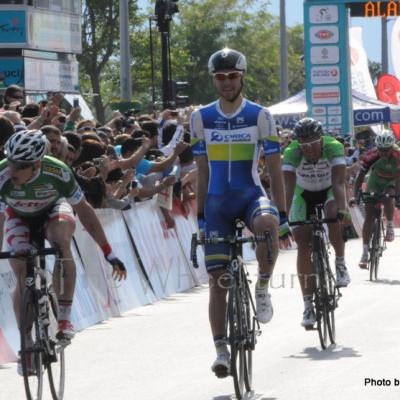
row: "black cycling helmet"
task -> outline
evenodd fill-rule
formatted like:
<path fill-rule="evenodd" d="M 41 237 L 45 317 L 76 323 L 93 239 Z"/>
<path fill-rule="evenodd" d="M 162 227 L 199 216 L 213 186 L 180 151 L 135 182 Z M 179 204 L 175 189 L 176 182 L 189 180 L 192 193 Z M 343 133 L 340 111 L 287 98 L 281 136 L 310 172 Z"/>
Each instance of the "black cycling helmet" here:
<path fill-rule="evenodd" d="M 297 122 L 293 130 L 293 136 L 295 140 L 300 138 L 305 139 L 314 136 L 323 136 L 323 129 L 322 124 L 318 121 L 312 118 L 304 118 Z"/>
<path fill-rule="evenodd" d="M 247 68 L 247 64 L 245 56 L 241 53 L 235 50 L 227 48 L 225 48 L 212 54 L 209 60 L 208 65 L 208 69 L 210 74 L 224 70 L 235 70 L 245 72 Z"/>

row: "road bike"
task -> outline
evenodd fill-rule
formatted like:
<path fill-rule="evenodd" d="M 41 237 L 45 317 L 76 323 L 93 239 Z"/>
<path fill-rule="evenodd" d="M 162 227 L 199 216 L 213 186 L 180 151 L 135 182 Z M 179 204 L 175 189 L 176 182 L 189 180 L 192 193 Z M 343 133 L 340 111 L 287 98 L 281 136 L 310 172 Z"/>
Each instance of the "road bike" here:
<path fill-rule="evenodd" d="M 370 281 L 377 280 L 380 260 L 383 254 L 383 251 L 386 250 L 385 229 L 382 211 L 382 199 L 396 198 L 396 196 L 385 193 L 361 192 L 357 200 L 357 204 L 360 204 L 361 200 L 365 201 L 366 198 L 372 198 L 376 201 L 374 205 L 374 219 L 372 233 L 369 243 L 368 250 L 369 254 L 368 261 L 368 267 L 370 274 Z"/>
<path fill-rule="evenodd" d="M 230 369 L 230 374 L 233 379 L 236 398 L 241 400 L 246 392 L 252 391 L 252 379 L 253 363 L 252 353 L 255 348 L 257 338 L 261 333 L 260 325 L 256 315 L 255 303 L 251 293 L 249 275 L 245 268 L 242 256 L 242 245 L 245 243 L 251 243 L 256 244 L 260 242 L 266 242 L 268 253 L 268 262 L 273 263 L 272 244 L 272 239 L 270 233 L 268 232 L 261 236 L 256 236 L 242 237 L 243 224 L 238 223 L 236 227 L 236 232 L 235 236 L 223 238 L 214 237 L 206 238 L 198 238 L 197 234 L 192 234 L 191 251 L 191 259 L 194 267 L 198 268 L 196 249 L 198 245 L 228 244 L 230 247 L 230 262 L 227 267 L 228 281 L 226 285 L 228 289 L 228 304 L 226 318 L 226 330 L 225 335 L 231 350 Z"/>
<path fill-rule="evenodd" d="M 322 349 L 326 349 L 329 345 L 329 340 L 331 344 L 335 344 L 336 333 L 335 318 L 335 311 L 338 306 L 338 301 L 341 296 L 340 290 L 336 285 L 336 280 L 329 263 L 329 251 L 328 249 L 329 243 L 324 224 L 338 223 L 337 218 L 323 218 L 322 211 L 324 205 L 316 205 L 315 214 L 310 216 L 310 219 L 299 221 L 290 222 L 289 226 L 302 226 L 307 225 L 311 226 L 312 238 L 311 242 L 312 254 L 312 261 L 314 269 L 315 279 L 314 296 L 313 300 L 315 308 L 317 327 L 320 342 Z"/>
<path fill-rule="evenodd" d="M 71 342 L 57 333 L 58 325 L 58 301 L 53 285 L 49 282 L 45 259 L 49 255 L 55 256 L 58 262 L 62 262 L 62 254 L 58 247 L 45 248 L 42 232 L 31 228 L 31 237 L 35 238 L 32 249 L 19 252 L 0 252 L 0 259 L 23 259 L 26 263 L 25 285 L 23 291 L 20 312 L 20 353 L 26 397 L 29 400 L 41 400 L 43 395 L 43 383 L 45 370 L 47 370 L 50 389 L 53 400 L 62 400 L 64 395 L 65 379 L 65 360 L 64 349 Z"/>

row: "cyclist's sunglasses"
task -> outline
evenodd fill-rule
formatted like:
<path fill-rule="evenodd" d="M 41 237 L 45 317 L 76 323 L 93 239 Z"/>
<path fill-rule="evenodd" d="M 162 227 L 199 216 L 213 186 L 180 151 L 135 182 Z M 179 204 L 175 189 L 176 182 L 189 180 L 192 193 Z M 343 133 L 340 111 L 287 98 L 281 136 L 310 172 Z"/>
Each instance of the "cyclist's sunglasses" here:
<path fill-rule="evenodd" d="M 14 161 L 7 159 L 9 165 L 16 170 L 23 170 L 34 166 L 34 163 L 30 162 L 16 161 Z"/>
<path fill-rule="evenodd" d="M 213 74 L 214 78 L 219 81 L 224 81 L 225 79 L 234 80 L 235 80 L 242 76 L 242 72 L 238 71 L 234 71 L 230 72 L 218 72 Z"/>
<path fill-rule="evenodd" d="M 378 146 L 378 151 L 384 153 L 388 152 L 392 150 L 392 147 L 384 148 L 379 148 Z"/>
<path fill-rule="evenodd" d="M 299 144 L 300 148 L 305 149 L 310 148 L 315 144 L 321 141 L 321 140 L 320 136 L 319 138 L 310 142 L 300 143 Z"/>

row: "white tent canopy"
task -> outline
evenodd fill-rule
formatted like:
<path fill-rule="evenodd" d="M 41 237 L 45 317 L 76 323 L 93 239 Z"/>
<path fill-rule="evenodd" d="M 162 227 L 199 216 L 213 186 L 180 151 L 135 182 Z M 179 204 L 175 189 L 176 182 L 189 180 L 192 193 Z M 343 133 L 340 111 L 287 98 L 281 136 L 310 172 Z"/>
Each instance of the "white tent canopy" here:
<path fill-rule="evenodd" d="M 400 107 L 395 105 L 389 104 L 367 96 L 353 90 L 352 97 L 354 121 L 354 126 L 360 126 L 373 125 L 385 123 L 400 123 Z M 306 96 L 306 92 L 304 88 L 302 91 L 287 99 L 268 108 L 273 116 L 277 124 L 284 128 L 292 129 L 297 121 L 306 116 L 307 111 Z"/>

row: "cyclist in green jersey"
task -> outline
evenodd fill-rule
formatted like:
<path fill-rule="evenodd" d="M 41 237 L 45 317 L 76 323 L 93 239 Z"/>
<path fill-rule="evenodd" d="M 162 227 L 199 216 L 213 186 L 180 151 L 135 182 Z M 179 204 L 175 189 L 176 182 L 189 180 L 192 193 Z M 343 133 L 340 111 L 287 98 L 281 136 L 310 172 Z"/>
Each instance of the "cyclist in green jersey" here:
<path fill-rule="evenodd" d="M 324 204 L 325 217 L 330 218 L 338 217 L 343 222 L 329 225 L 329 236 L 336 255 L 336 283 L 338 287 L 345 287 L 351 282 L 344 260 L 343 224 L 348 225 L 351 221 L 346 205 L 345 177 L 346 171 L 346 164 L 343 145 L 333 137 L 323 136 L 323 128 L 319 122 L 311 118 L 304 118 L 297 123 L 293 131 L 294 139 L 284 152 L 283 168 L 285 183 L 287 208 L 290 212 L 289 217 L 290 221 L 301 221 L 309 218 L 314 213 L 315 205 Z M 308 330 L 314 325 L 316 318 L 312 300 L 315 275 L 311 258 L 311 231 L 310 226 L 297 226 L 293 231 L 294 238 L 298 246 L 297 267 L 304 303 L 303 319 L 301 325 Z"/>
<path fill-rule="evenodd" d="M 112 265 L 114 278 L 126 278 L 126 270 L 124 264 L 114 255 L 105 235 L 102 227 L 93 209 L 86 201 L 70 169 L 62 161 L 44 155 L 49 145 L 46 138 L 41 131 L 22 131 L 12 135 L 5 145 L 6 158 L 0 162 L 0 220 L 1 244 L 4 227 L 6 245 L 10 251 L 25 251 L 30 249 L 30 226 L 43 226 L 46 238 L 52 243 L 56 243 L 63 254 L 62 262 L 64 283 L 63 292 L 60 294 L 60 263 L 56 262 L 53 277 L 54 286 L 58 295 L 60 308 L 59 313 L 58 336 L 71 339 L 75 333 L 71 320 L 71 312 L 76 273 L 70 245 L 75 227 L 75 211 L 86 230 L 101 248 L 107 261 Z M 24 286 L 25 261 L 14 259 L 9 261 L 17 279 L 16 289 L 14 297 L 14 310 L 19 325 L 19 313 L 22 290 Z M 27 337 L 27 341 L 31 340 L 31 332 L 24 332 Z M 17 371 L 22 372 L 20 366 Z"/>
<path fill-rule="evenodd" d="M 367 182 L 367 192 L 374 193 L 386 193 L 397 196 L 396 203 L 396 207 L 400 207 L 399 197 L 400 193 L 400 150 L 395 143 L 396 139 L 391 130 L 385 130 L 376 136 L 375 141 L 376 147 L 368 151 L 362 158 L 361 167 L 354 184 L 354 193 L 356 200 L 359 196 L 360 188 L 368 172 L 369 176 Z M 376 199 L 368 196 L 365 200 L 365 217 L 362 234 L 363 238 L 363 250 L 359 267 L 366 270 L 368 263 L 368 252 L 370 239 L 375 216 L 374 208 L 376 203 Z M 384 207 L 384 214 L 387 220 L 385 240 L 389 242 L 394 241 L 394 227 L 393 223 L 394 207 L 394 198 L 381 199 Z"/>

